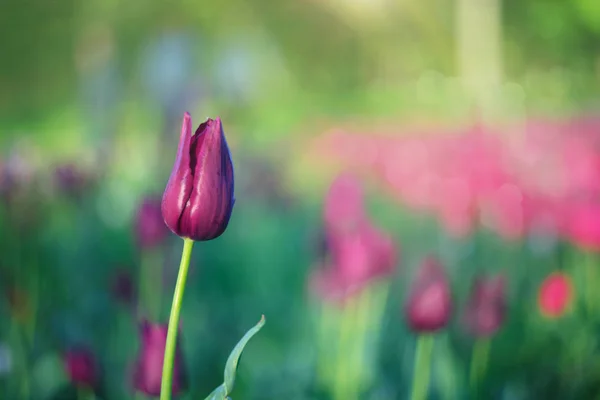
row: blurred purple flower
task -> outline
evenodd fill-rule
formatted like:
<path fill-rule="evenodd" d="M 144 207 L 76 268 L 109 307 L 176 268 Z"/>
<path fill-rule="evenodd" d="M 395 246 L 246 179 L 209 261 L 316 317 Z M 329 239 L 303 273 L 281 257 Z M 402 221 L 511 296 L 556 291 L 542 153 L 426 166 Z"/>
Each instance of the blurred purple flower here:
<path fill-rule="evenodd" d="M 162 216 L 161 207 L 161 202 L 160 198 L 155 198 L 149 197 L 144 199 L 138 209 L 135 224 L 135 229 L 137 244 L 142 249 L 154 248 L 162 244 L 165 240 L 169 232 Z"/>
<path fill-rule="evenodd" d="M 68 197 L 78 198 L 83 194 L 87 181 L 87 175 L 75 165 L 71 163 L 63 164 L 57 166 L 54 171 L 54 176 L 55 184 L 60 193 L 66 194 Z"/>
<path fill-rule="evenodd" d="M 157 324 L 144 320 L 140 324 L 140 329 L 141 341 L 139 355 L 136 364 L 133 377 L 135 389 L 149 396 L 156 396 L 160 395 L 164 356 L 168 328 L 168 324 Z M 177 343 L 173 371 L 172 394 L 177 395 L 187 388 L 187 382 L 185 374 L 185 368 L 181 352 L 180 343 Z"/>
<path fill-rule="evenodd" d="M 421 333 L 428 333 L 437 331 L 444 328 L 448 323 L 451 317 L 453 305 L 451 290 L 447 277 L 442 264 L 435 258 L 430 256 L 423 261 L 419 268 L 406 307 L 405 312 L 406 319 L 409 326 L 414 332 Z"/>
<path fill-rule="evenodd" d="M 209 119 L 200 125 L 192 136 L 192 123 L 190 114 L 185 112 L 179 145 L 176 159 L 162 199 L 162 214 L 167 225 L 178 236 L 198 241 L 207 241 L 219 237 L 227 228 L 234 204 L 234 176 L 233 165 L 220 119 Z"/>
<path fill-rule="evenodd" d="M 0 179 L 0 191 L 3 199 L 6 203 L 15 202 L 29 190 L 34 182 L 38 159 L 35 144 L 24 141 L 13 145 L 7 157 L 2 164 Z"/>
<path fill-rule="evenodd" d="M 98 381 L 97 370 L 95 359 L 92 353 L 85 349 L 70 349 L 64 356 L 65 369 L 70 379 L 74 384 L 79 386 L 94 387 Z"/>
<path fill-rule="evenodd" d="M 468 331 L 476 337 L 488 337 L 494 335 L 501 327 L 505 319 L 506 310 L 505 281 L 505 277 L 501 275 L 494 277 L 479 277 L 475 279 L 467 305 L 464 312 L 464 322 Z"/>
<path fill-rule="evenodd" d="M 111 285 L 111 291 L 115 299 L 120 302 L 126 305 L 130 305 L 133 303 L 135 296 L 135 287 L 133 279 L 130 272 L 123 270 L 119 270 L 113 277 Z"/>
<path fill-rule="evenodd" d="M 343 300 L 360 290 L 372 280 L 384 277 L 392 274 L 398 258 L 397 249 L 391 237 L 377 229 L 368 219 L 364 210 L 363 193 L 360 182 L 350 174 L 342 174 L 334 180 L 325 199 L 323 215 L 325 225 L 324 230 L 322 262 L 325 262 L 325 268 L 315 271 L 311 278 L 311 288 L 319 297 L 329 300 Z"/>

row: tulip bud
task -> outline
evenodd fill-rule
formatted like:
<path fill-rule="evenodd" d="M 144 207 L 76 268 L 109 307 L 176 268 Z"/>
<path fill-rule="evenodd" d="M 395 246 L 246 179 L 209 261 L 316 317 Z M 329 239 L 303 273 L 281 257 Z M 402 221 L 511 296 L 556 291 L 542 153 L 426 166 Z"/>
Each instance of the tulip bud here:
<path fill-rule="evenodd" d="M 168 324 L 154 324 L 144 319 L 140 325 L 141 342 L 140 347 L 140 352 L 136 364 L 134 374 L 134 385 L 135 389 L 149 396 L 160 396 L 164 357 L 168 328 Z M 173 370 L 172 393 L 175 395 L 181 393 L 187 385 L 184 369 L 183 359 L 178 342 L 176 349 Z"/>
<path fill-rule="evenodd" d="M 89 387 L 94 387 L 97 382 L 97 371 L 94 356 L 88 351 L 84 349 L 74 349 L 67 352 L 64 359 L 66 371 L 70 379 L 75 385 Z"/>
<path fill-rule="evenodd" d="M 192 123 L 190 114 L 185 112 L 176 160 L 162 199 L 162 212 L 166 225 L 178 236 L 198 241 L 205 241 L 217 238 L 226 230 L 234 204 L 234 180 L 233 165 L 223 131 L 220 119 L 209 119 L 198 127 L 194 135 L 192 135 Z"/>
<path fill-rule="evenodd" d="M 543 315 L 549 318 L 557 318 L 564 314 L 571 303 L 573 295 L 573 287 L 571 279 L 567 274 L 557 272 L 550 275 L 544 280 L 540 287 L 538 298 L 538 303 L 540 311 Z"/>
<path fill-rule="evenodd" d="M 505 280 L 503 276 L 498 276 L 493 278 L 477 278 L 474 282 L 470 297 L 467 304 L 464 315 L 466 326 L 473 335 L 477 337 L 488 337 L 493 335 L 499 330 L 505 319 L 506 308 L 505 287 Z"/>
<path fill-rule="evenodd" d="M 136 218 L 135 229 L 137 242 L 141 249 L 153 248 L 159 246 L 166 238 L 168 231 L 162 216 L 160 200 L 152 198 L 146 198 L 139 207 Z"/>
<path fill-rule="evenodd" d="M 420 265 L 405 311 L 408 324 L 413 331 L 420 333 L 429 333 L 437 331 L 445 327 L 449 321 L 452 311 L 452 297 L 449 283 L 442 265 L 436 258 L 429 257 Z"/>

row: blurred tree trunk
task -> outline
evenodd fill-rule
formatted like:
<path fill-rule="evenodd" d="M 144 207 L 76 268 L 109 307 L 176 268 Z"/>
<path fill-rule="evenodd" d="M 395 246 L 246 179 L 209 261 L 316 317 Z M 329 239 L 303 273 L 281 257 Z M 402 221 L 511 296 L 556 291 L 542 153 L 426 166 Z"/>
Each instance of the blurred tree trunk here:
<path fill-rule="evenodd" d="M 502 48 L 501 0 L 457 0 L 456 7 L 456 30 L 458 71 L 461 77 L 465 90 L 479 110 L 484 111 L 489 109 L 498 94 L 502 79 Z"/>

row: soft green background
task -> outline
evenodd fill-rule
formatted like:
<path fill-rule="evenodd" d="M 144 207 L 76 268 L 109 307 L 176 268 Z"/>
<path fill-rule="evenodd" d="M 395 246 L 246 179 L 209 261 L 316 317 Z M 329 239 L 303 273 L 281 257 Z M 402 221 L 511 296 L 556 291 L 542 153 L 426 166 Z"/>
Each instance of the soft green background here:
<path fill-rule="evenodd" d="M 104 372 L 103 391 L 106 399 L 132 398 L 127 378 L 138 347 L 135 317 L 112 300 L 108 287 L 112 274 L 122 266 L 136 272 L 141 264 L 131 227 L 138 202 L 146 195 L 161 195 L 173 161 L 181 115 L 190 110 L 196 124 L 206 117 L 221 115 L 236 166 L 236 207 L 227 233 L 214 242 L 197 244 L 182 313 L 184 345 L 191 385 L 187 398 L 202 399 L 222 382 L 222 366 L 237 340 L 265 314 L 268 324 L 249 344 L 241 363 L 234 399 L 329 399 L 316 378 L 314 308 L 306 289 L 307 276 L 315 261 L 323 193 L 333 172 L 323 157 L 306 157 L 309 140 L 334 127 L 350 127 L 368 136 L 383 128 L 400 135 L 405 125 L 416 123 L 446 129 L 470 120 L 480 107 L 497 122 L 534 116 L 575 116 L 597 110 L 600 84 L 600 3 L 594 0 L 500 1 L 500 53 L 503 71 L 490 104 L 477 104 L 463 84 L 464 72 L 458 61 L 457 0 L 362 1 L 342 0 L 224 0 L 220 1 L 4 0 L 0 5 L 0 156 L 4 161 L 17 153 L 39 173 L 42 187 L 51 186 L 51 170 L 58 162 L 75 162 L 90 169 L 109 161 L 100 186 L 77 203 L 55 198 L 46 205 L 24 203 L 19 227 L 26 215 L 38 223 L 24 233 L 17 233 L 3 211 L 0 265 L 3 271 L 17 271 L 26 283 L 40 282 L 38 321 L 29 361 L 23 364 L 5 300 L 0 309 L 0 343 L 9 343 L 13 351 L 14 373 L 0 377 L 0 398 L 15 399 L 18 381 L 28 370 L 36 400 L 57 395 L 66 383 L 59 354 L 74 343 L 86 343 L 96 354 Z M 367 367 L 374 377 L 362 399 L 402 399 L 410 392 L 414 340 L 401 319 L 401 306 L 413 267 L 430 251 L 438 251 L 451 272 L 458 297 L 463 300 L 470 283 L 460 278 L 483 267 L 496 271 L 511 265 L 511 320 L 492 349 L 485 399 L 583 399 L 600 390 L 600 364 L 591 354 L 598 346 L 594 319 L 576 314 L 553 326 L 537 318 L 534 300 L 536 283 L 557 264 L 551 255 L 537 258 L 524 246 L 507 244 L 489 233 L 477 242 L 483 250 L 473 255 L 468 244 L 445 238 L 433 220 L 401 208 L 375 187 L 369 187 L 369 207 L 374 220 L 393 235 L 402 250 L 402 265 L 393 283 L 382 320 L 373 322 L 377 345 L 370 349 L 375 365 Z M 454 325 L 437 343 L 432 383 L 434 398 L 461 399 L 466 397 L 470 343 Z M 182 241 L 173 236 L 165 251 L 165 281 L 162 317 L 166 321 Z M 3 280 L 0 290 L 7 291 L 8 280 Z M 473 53 L 471 63 L 483 61 Z"/>

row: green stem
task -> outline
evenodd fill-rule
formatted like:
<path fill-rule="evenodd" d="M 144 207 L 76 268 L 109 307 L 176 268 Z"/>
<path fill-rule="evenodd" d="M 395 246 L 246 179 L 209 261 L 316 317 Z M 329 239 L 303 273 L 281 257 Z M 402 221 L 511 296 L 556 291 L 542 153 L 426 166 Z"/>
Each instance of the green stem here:
<path fill-rule="evenodd" d="M 136 392 L 135 397 L 134 399 L 137 400 L 147 400 L 147 398 L 144 394 L 140 392 Z"/>
<path fill-rule="evenodd" d="M 82 386 L 77 388 L 77 400 L 95 400 L 96 398 L 94 392 L 90 388 L 85 386 Z"/>
<path fill-rule="evenodd" d="M 585 291 L 586 297 L 588 315 L 590 320 L 595 320 L 595 306 L 595 302 L 594 298 L 596 294 L 596 287 L 595 282 L 596 274 L 595 270 L 596 266 L 594 263 L 593 256 L 589 253 L 585 252 L 584 259 L 586 275 L 585 282 L 586 280 L 586 287 Z"/>
<path fill-rule="evenodd" d="M 337 362 L 335 366 L 336 372 L 334 380 L 333 397 L 334 400 L 355 400 L 351 395 L 351 385 L 350 381 L 355 377 L 348 379 L 348 375 L 349 361 L 353 358 L 350 352 L 353 348 L 353 335 L 357 298 L 348 299 L 341 312 L 341 317 L 340 321 L 337 351 Z"/>
<path fill-rule="evenodd" d="M 427 397 L 429 385 L 430 372 L 432 351 L 433 351 L 434 340 L 434 336 L 430 334 L 418 335 L 417 342 L 414 375 L 412 392 L 411 396 L 411 400 L 425 400 Z"/>
<path fill-rule="evenodd" d="M 489 354 L 490 342 L 486 337 L 482 339 L 477 339 L 474 346 L 470 369 L 470 382 L 473 393 L 473 399 L 477 398 L 478 389 L 481 377 L 483 377 L 487 366 L 487 362 Z"/>
<path fill-rule="evenodd" d="M 185 238 L 182 254 L 173 300 L 169 321 L 163 366 L 160 400 L 171 400 L 172 385 L 173 366 L 175 355 L 180 311 L 190 262 L 191 254 L 194 242 L 193 240 Z"/>
<path fill-rule="evenodd" d="M 14 334 L 19 341 L 21 353 L 22 361 L 22 378 L 21 382 L 20 391 L 21 396 L 25 399 L 29 398 L 30 394 L 30 386 L 29 363 L 29 354 L 27 346 L 25 334 L 16 323 L 13 322 L 13 330 Z"/>
<path fill-rule="evenodd" d="M 38 315 L 39 303 L 40 279 L 39 275 L 40 273 L 37 262 L 34 262 L 33 275 L 33 282 L 31 285 L 30 294 L 30 305 L 31 309 L 30 312 L 31 314 L 26 326 L 27 332 L 26 330 L 27 340 L 28 338 L 31 347 L 33 344 L 36 328 Z"/>
<path fill-rule="evenodd" d="M 333 374 L 333 360 L 331 348 L 332 338 L 332 332 L 334 331 L 336 316 L 333 306 L 326 302 L 322 302 L 318 311 L 318 331 L 319 353 L 319 361 L 317 364 L 317 375 L 325 387 L 331 381 Z"/>

